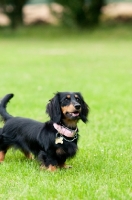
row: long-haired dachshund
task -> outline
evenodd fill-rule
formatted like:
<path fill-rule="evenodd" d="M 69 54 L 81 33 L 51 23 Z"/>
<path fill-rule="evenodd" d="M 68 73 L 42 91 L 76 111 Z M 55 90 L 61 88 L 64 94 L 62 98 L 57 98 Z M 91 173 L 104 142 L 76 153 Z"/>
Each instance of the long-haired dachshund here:
<path fill-rule="evenodd" d="M 89 110 L 88 106 L 85 102 L 82 96 L 79 92 L 58 92 L 49 102 L 46 107 L 46 112 L 49 116 L 50 120 L 44 123 L 33 120 L 28 118 L 16 117 L 11 116 L 6 110 L 6 106 L 9 101 L 14 95 L 12 94 L 8 94 L 1 100 L 0 105 L 0 114 L 4 123 L 5 123 L 3 127 L 0 131 L 0 162 L 3 162 L 7 151 L 11 146 L 22 151 L 27 158 L 30 158 L 32 154 L 40 161 L 42 168 L 46 168 L 50 171 L 55 171 L 58 167 L 62 168 L 66 168 L 70 167 L 65 164 L 66 159 L 72 157 L 76 154 L 77 150 L 77 144 L 79 136 L 78 131 L 77 124 L 80 118 L 85 124 L 87 122 L 87 118 Z"/>

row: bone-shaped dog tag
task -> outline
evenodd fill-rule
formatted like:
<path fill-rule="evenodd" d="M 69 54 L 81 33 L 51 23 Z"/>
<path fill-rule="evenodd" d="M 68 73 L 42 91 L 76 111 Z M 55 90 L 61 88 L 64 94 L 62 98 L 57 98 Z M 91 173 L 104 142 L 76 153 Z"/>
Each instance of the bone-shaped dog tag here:
<path fill-rule="evenodd" d="M 60 144 L 58 143 L 63 144 L 63 137 L 59 136 L 61 137 L 57 137 L 55 140 L 55 144 Z"/>

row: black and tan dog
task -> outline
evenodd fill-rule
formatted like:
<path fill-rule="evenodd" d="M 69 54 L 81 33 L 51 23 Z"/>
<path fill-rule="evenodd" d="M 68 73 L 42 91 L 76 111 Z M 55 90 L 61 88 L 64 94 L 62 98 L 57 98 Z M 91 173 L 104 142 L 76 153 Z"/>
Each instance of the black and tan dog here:
<path fill-rule="evenodd" d="M 80 118 L 85 124 L 87 122 L 87 118 L 89 109 L 83 98 L 81 94 L 77 92 L 74 93 L 70 92 L 58 92 L 49 102 L 46 107 L 46 111 L 50 118 L 50 120 L 44 123 L 33 120 L 28 118 L 16 117 L 11 116 L 6 110 L 6 106 L 9 101 L 14 95 L 12 94 L 8 94 L 1 100 L 0 105 L 0 114 L 5 124 L 4 125 L 0 132 L 0 162 L 3 162 L 7 151 L 11 147 L 13 147 L 20 150 L 24 153 L 26 157 L 30 158 L 32 153 L 40 162 L 42 168 L 46 168 L 50 171 L 55 171 L 57 167 L 64 168 L 69 168 L 65 163 L 66 159 L 72 157 L 76 154 L 78 148 L 77 147 L 78 137 L 79 139 L 77 124 Z"/>

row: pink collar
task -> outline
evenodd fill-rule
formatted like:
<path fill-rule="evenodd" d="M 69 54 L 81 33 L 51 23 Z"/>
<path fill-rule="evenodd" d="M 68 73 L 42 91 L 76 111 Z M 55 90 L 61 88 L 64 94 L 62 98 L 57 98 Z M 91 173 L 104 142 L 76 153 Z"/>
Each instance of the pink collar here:
<path fill-rule="evenodd" d="M 59 132 L 57 133 L 59 133 L 67 137 L 74 137 L 78 129 L 76 128 L 75 130 L 71 130 L 62 126 L 55 123 L 53 123 L 54 128 Z"/>

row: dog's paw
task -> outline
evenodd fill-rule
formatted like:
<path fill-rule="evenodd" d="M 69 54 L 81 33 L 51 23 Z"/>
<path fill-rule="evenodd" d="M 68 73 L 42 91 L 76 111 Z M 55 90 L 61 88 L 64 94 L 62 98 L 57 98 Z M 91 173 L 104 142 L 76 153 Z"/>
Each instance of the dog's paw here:
<path fill-rule="evenodd" d="M 30 153 L 24 153 L 25 157 L 28 159 L 29 159 L 33 160 L 34 158 L 34 156 Z"/>
<path fill-rule="evenodd" d="M 46 170 L 52 172 L 56 171 L 57 170 L 56 166 L 50 165 L 47 167 L 45 165 L 41 165 L 40 168 L 42 170 Z"/>
<path fill-rule="evenodd" d="M 72 168 L 72 166 L 64 164 L 63 165 L 59 165 L 59 167 L 64 169 L 68 169 Z"/>

